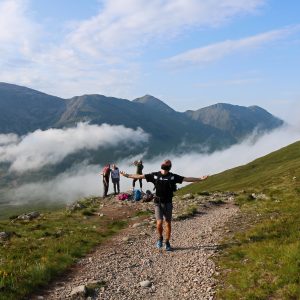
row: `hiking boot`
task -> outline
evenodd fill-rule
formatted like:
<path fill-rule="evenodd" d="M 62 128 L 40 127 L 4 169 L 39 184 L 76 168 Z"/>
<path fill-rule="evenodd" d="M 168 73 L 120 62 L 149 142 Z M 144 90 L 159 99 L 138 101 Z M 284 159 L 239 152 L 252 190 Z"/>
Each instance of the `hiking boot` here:
<path fill-rule="evenodd" d="M 162 238 L 158 239 L 158 240 L 156 244 L 156 247 L 159 249 L 161 249 L 163 245 L 163 239 Z"/>
<path fill-rule="evenodd" d="M 165 247 L 166 251 L 171 251 L 172 249 L 169 241 L 166 241 Z"/>

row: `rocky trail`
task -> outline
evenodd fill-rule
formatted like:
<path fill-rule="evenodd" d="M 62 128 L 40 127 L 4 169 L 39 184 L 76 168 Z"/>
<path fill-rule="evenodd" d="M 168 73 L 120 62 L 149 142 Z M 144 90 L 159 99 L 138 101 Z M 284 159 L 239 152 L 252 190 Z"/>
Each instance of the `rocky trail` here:
<path fill-rule="evenodd" d="M 225 193 L 202 196 L 185 195 L 182 199 L 175 199 L 174 204 L 174 218 L 171 244 L 174 250 L 170 252 L 155 249 L 156 235 L 153 216 L 147 217 L 142 221 L 137 217 L 131 219 L 131 225 L 114 237 L 108 242 L 100 246 L 88 256 L 80 260 L 74 268 L 62 279 L 56 281 L 49 288 L 34 299 L 134 299 L 214 299 L 215 291 L 217 270 L 212 258 L 219 250 L 218 245 L 229 231 L 226 226 L 238 212 L 238 207 L 233 204 L 234 195 Z M 153 209 L 153 203 L 117 203 L 118 206 L 140 205 L 145 209 Z M 185 218 L 187 209 L 192 207 L 198 211 L 192 217 Z"/>

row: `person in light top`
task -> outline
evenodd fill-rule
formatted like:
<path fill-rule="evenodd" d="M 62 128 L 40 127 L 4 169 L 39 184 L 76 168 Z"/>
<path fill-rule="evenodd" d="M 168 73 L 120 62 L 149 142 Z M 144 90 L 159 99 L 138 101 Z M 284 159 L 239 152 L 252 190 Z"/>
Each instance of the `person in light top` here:
<path fill-rule="evenodd" d="M 115 195 L 120 193 L 120 175 L 119 168 L 114 164 L 112 164 L 111 173 L 111 177 L 113 185 L 114 191 L 114 193 Z"/>

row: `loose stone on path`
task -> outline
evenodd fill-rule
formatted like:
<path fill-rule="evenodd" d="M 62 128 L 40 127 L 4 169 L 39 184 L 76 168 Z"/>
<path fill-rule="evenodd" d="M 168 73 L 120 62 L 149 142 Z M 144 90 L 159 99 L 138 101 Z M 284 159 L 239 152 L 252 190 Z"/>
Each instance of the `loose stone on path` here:
<path fill-rule="evenodd" d="M 155 248 L 156 238 L 155 228 L 150 225 L 140 226 L 131 226 L 122 233 L 112 239 L 109 244 L 101 246 L 91 255 L 92 259 L 84 258 L 78 263 L 79 267 L 77 271 L 71 274 L 69 279 L 64 282 L 63 286 L 55 285 L 44 294 L 44 299 L 70 299 L 71 293 L 77 287 L 86 285 L 87 279 L 97 281 L 97 280 L 105 282 L 105 288 L 101 289 L 93 299 L 109 300 L 168 299 L 199 299 L 203 300 L 214 299 L 216 285 L 217 283 L 214 277 L 216 270 L 212 257 L 217 252 L 217 247 L 225 233 L 224 227 L 237 212 L 238 207 L 227 201 L 226 204 L 201 206 L 200 210 L 205 213 L 196 215 L 192 218 L 174 222 L 171 243 L 173 252 L 159 251 Z"/>

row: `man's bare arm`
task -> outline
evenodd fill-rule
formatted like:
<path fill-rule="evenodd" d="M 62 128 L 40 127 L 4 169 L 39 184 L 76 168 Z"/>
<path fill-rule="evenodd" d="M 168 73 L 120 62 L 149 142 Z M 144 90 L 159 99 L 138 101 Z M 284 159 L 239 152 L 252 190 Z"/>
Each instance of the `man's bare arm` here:
<path fill-rule="evenodd" d="M 145 179 L 145 176 L 144 175 L 134 174 L 127 174 L 126 172 L 122 171 L 121 170 L 120 174 L 125 177 L 127 178 L 136 179 Z"/>
<path fill-rule="evenodd" d="M 188 182 L 197 182 L 202 181 L 208 178 L 208 175 L 203 176 L 198 178 L 194 177 L 184 177 L 183 181 Z"/>

